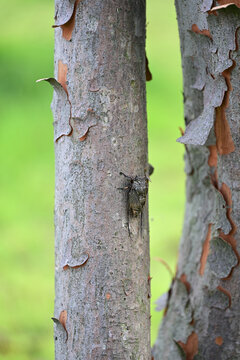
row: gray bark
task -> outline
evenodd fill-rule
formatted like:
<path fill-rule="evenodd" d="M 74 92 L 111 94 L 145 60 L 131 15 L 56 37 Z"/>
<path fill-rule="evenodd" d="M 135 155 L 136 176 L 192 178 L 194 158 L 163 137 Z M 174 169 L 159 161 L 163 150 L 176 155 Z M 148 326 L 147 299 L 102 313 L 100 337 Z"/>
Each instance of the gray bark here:
<path fill-rule="evenodd" d="M 141 212 L 135 216 L 129 213 L 126 190 L 119 190 L 129 184 L 129 180 L 118 173 L 122 172 L 132 177 L 139 176 L 143 178 L 148 175 L 146 106 L 145 95 L 145 0 L 90 0 L 84 1 L 56 0 L 55 29 L 55 79 L 46 79 L 55 88 L 52 106 L 54 118 L 56 170 L 55 212 L 56 266 L 56 293 L 54 318 L 56 359 L 61 360 L 113 359 L 126 360 L 150 359 L 149 260 L 148 219 L 147 200 Z"/>
<path fill-rule="evenodd" d="M 240 195 L 240 140 L 239 136 L 240 118 L 239 98 L 240 69 L 239 65 L 240 55 L 238 51 L 240 19 L 240 2 L 220 0 L 214 4 L 212 0 L 176 0 L 176 6 L 180 33 L 184 87 L 186 132 L 179 140 L 186 145 L 185 170 L 187 175 L 186 194 L 186 208 L 182 239 L 181 239 L 177 273 L 169 293 L 166 312 L 161 325 L 156 343 L 153 349 L 154 360 L 176 360 L 180 359 L 195 360 L 230 360 L 240 359 L 240 278 L 239 257 Z M 221 6 L 216 9 L 211 8 L 217 5 Z M 237 5 L 227 5 L 231 2 Z"/>

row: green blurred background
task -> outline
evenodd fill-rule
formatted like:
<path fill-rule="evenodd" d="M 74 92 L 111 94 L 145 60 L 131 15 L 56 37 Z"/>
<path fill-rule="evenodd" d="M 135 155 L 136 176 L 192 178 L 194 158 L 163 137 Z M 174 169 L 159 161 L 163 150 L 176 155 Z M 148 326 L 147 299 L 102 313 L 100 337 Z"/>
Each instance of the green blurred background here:
<path fill-rule="evenodd" d="M 0 0 L 0 28 L 1 32 L 0 45 L 0 162 L 1 166 L 0 187 L 0 359 L 13 360 L 53 360 L 54 356 L 52 315 L 54 302 L 54 238 L 53 217 L 54 195 L 54 162 L 52 118 L 50 107 L 52 92 L 50 87 L 35 84 L 35 79 L 53 75 L 53 32 L 54 0 Z M 174 3 L 163 0 L 147 0 L 147 54 L 154 79 L 147 84 L 147 100 L 149 127 L 149 161 L 155 168 L 150 187 L 150 218 L 152 294 L 152 342 L 154 342 L 162 314 L 154 311 L 156 299 L 170 287 L 171 278 L 164 266 L 154 258 L 162 257 L 175 272 L 178 242 L 181 235 L 184 207 L 183 146 L 174 141 L 179 135 L 178 126 L 183 126 L 182 87 L 179 43 Z"/>

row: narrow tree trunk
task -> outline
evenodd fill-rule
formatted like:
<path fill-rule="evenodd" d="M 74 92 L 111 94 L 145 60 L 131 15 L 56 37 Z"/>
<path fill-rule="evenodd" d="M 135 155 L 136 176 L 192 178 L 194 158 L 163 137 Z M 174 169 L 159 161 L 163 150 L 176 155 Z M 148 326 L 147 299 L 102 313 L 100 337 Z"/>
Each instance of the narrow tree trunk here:
<path fill-rule="evenodd" d="M 163 319 L 157 340 L 153 350 L 155 360 L 176 360 L 180 359 L 195 360 L 235 360 L 240 359 L 240 344 L 239 340 L 240 322 L 240 296 L 239 237 L 238 228 L 240 224 L 240 146 L 239 131 L 240 124 L 239 91 L 240 75 L 238 43 L 239 38 L 240 16 L 239 1 L 220 0 L 215 4 L 210 0 L 176 0 L 181 46 L 184 86 L 186 132 L 179 141 L 186 145 L 185 157 L 187 180 L 186 190 L 187 194 L 185 218 L 179 256 L 177 274 L 170 290 L 166 313 Z M 216 4 L 221 8 L 213 9 Z M 232 2 L 238 5 L 227 5 Z"/>
<path fill-rule="evenodd" d="M 148 211 L 146 202 L 141 212 L 134 217 L 129 211 L 127 201 L 127 187 L 131 181 L 118 173 L 122 172 L 132 177 L 138 176 L 145 180 L 147 168 L 147 134 L 145 88 L 145 0 L 90 0 L 84 1 L 56 0 L 55 67 L 55 79 L 47 79 L 55 88 L 53 104 L 55 141 L 56 170 L 55 217 L 56 241 L 56 288 L 55 311 L 55 344 L 57 360 L 118 359 L 150 359 L 149 270 Z"/>

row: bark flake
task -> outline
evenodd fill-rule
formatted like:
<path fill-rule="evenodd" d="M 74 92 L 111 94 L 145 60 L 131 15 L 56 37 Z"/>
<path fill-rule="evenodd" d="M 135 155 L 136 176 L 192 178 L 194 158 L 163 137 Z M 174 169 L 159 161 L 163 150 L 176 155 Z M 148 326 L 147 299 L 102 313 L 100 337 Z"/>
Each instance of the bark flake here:
<path fill-rule="evenodd" d="M 68 339 L 68 332 L 66 327 L 67 317 L 67 312 L 66 310 L 62 310 L 60 314 L 59 319 L 58 319 L 54 317 L 52 317 L 53 322 L 57 324 L 57 325 L 61 325 L 61 327 L 65 330 L 66 334 L 66 343 Z"/>
<path fill-rule="evenodd" d="M 214 118 L 215 108 L 222 105 L 224 94 L 227 89 L 224 79 L 220 76 L 214 79 L 210 76 L 208 76 L 208 82 L 206 83 L 203 91 L 204 95 L 204 109 L 201 115 L 196 119 L 191 121 L 187 127 L 183 136 L 177 139 L 177 141 L 184 144 L 201 145 L 205 145 L 209 136 L 209 135 L 214 123 Z M 213 92 L 216 96 L 212 97 Z"/>
<path fill-rule="evenodd" d="M 73 28 L 74 30 L 75 20 L 76 10 L 78 5 L 81 0 L 57 0 L 56 3 L 55 25 L 51 26 L 54 28 L 59 27 L 61 27 L 62 31 L 62 37 L 66 39 L 67 40 L 71 40 L 72 36 Z"/>
<path fill-rule="evenodd" d="M 72 126 L 77 135 L 76 136 L 80 139 L 78 140 L 83 141 L 87 138 L 89 131 L 89 129 L 97 125 L 99 117 L 96 114 L 92 108 L 88 108 L 85 115 L 81 118 L 80 116 L 82 115 L 78 114 L 74 115 L 76 116 L 72 116 Z"/>
<path fill-rule="evenodd" d="M 219 5 L 212 8 L 211 7 L 211 12 L 214 11 L 215 11 L 227 8 L 229 6 L 234 5 L 239 8 L 240 8 L 240 0 L 218 0 Z"/>
<path fill-rule="evenodd" d="M 56 142 L 63 136 L 69 136 L 72 132 L 72 128 L 70 124 L 71 112 L 71 105 L 66 92 L 63 86 L 54 78 L 44 78 L 37 80 L 37 82 L 46 81 L 54 88 L 54 95 L 53 99 L 52 106 L 55 110 L 54 117 L 54 141 Z M 64 105 L 62 108 L 62 103 Z"/>
<path fill-rule="evenodd" d="M 218 229 L 222 229 L 225 235 L 229 234 L 232 228 L 231 224 L 227 216 L 227 205 L 225 200 L 222 194 L 218 189 L 214 188 L 213 193 L 214 191 L 214 206 L 213 211 L 210 218 L 210 222 L 213 223 L 215 228 Z"/>
<path fill-rule="evenodd" d="M 69 267 L 72 268 L 78 268 L 86 264 L 89 258 L 89 254 L 87 253 L 83 253 L 77 258 L 73 258 L 72 256 L 68 259 L 67 259 L 63 262 L 62 266 L 64 270 L 68 269 Z"/>
<path fill-rule="evenodd" d="M 237 265 L 238 261 L 237 257 L 231 245 L 229 244 L 224 240 L 219 237 L 216 237 L 211 240 L 210 248 L 210 252 L 208 257 L 208 261 L 211 271 L 219 278 L 226 278 L 230 273 L 233 267 Z"/>
<path fill-rule="evenodd" d="M 202 113 L 199 116 L 188 123 L 186 128 L 185 135 L 176 140 L 185 144 L 202 145 L 206 145 L 215 121 L 215 130 L 217 141 L 217 146 L 219 154 L 228 154 L 234 151 L 234 145 L 228 122 L 226 118 L 226 110 L 229 100 L 229 94 L 232 89 L 230 78 L 232 70 L 235 66 L 235 62 L 232 58 L 232 52 L 237 49 L 236 38 L 236 32 L 238 28 L 237 20 L 233 13 L 229 11 L 228 16 L 233 20 L 230 28 L 226 26 L 226 33 L 220 38 L 218 35 L 218 29 L 223 25 L 224 18 L 222 15 L 218 20 L 209 18 L 208 24 L 205 28 L 199 27 L 197 23 L 192 24 L 191 29 L 195 36 L 196 48 L 191 49 L 191 51 L 188 55 L 193 57 L 195 65 L 198 70 L 198 73 L 195 82 L 192 87 L 203 92 L 203 101 L 204 105 Z M 201 35 L 206 35 L 201 39 Z"/>

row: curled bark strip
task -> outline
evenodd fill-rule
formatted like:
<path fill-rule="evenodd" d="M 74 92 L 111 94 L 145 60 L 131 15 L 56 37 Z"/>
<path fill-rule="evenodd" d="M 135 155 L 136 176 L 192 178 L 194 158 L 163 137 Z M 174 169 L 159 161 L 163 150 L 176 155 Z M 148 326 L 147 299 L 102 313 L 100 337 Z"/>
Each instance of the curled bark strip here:
<path fill-rule="evenodd" d="M 42 81 L 46 81 L 51 84 L 54 89 L 55 90 L 59 92 L 59 93 L 62 92 L 62 88 L 64 90 L 61 84 L 54 78 L 42 78 L 35 81 L 37 82 L 37 83 Z"/>
<path fill-rule="evenodd" d="M 54 28 L 60 26 L 62 30 L 62 35 L 66 40 L 70 40 L 72 36 L 72 32 L 74 28 L 76 11 L 78 5 L 81 0 L 58 0 L 56 6 L 56 17 L 55 15 L 56 20 L 55 25 L 51 26 Z"/>
<path fill-rule="evenodd" d="M 170 267 L 167 263 L 166 261 L 159 257 L 157 257 L 156 260 L 161 263 L 161 264 L 165 266 L 165 267 L 169 273 L 172 279 L 174 278 L 174 275 Z"/>
<path fill-rule="evenodd" d="M 218 10 L 224 9 L 228 7 L 229 6 L 234 5 L 238 7 L 239 9 L 240 7 L 240 0 L 218 0 L 219 6 L 214 6 L 216 7 L 211 8 L 211 12 Z"/>
<path fill-rule="evenodd" d="M 211 234 L 211 230 L 212 224 L 209 224 L 207 233 L 203 246 L 203 248 L 200 262 L 200 266 L 199 273 L 202 277 L 203 276 L 209 252 L 210 246 Z"/>
<path fill-rule="evenodd" d="M 198 335 L 194 332 L 192 332 L 190 336 L 188 338 L 186 344 L 180 341 L 177 342 L 184 352 L 186 357 L 186 360 L 193 360 L 195 356 L 198 352 Z"/>
<path fill-rule="evenodd" d="M 51 318 L 57 325 L 61 325 L 65 331 L 66 333 L 66 343 L 68 339 L 68 332 L 66 326 L 67 316 L 67 312 L 66 310 L 62 310 L 60 314 L 59 319 L 53 317 Z"/>
<path fill-rule="evenodd" d="M 72 131 L 72 128 L 70 124 L 71 112 L 71 104 L 68 98 L 68 94 L 67 93 L 61 84 L 54 78 L 44 78 L 36 81 L 36 82 L 47 81 L 54 89 L 54 93 L 53 104 L 56 103 L 58 105 L 53 107 L 57 110 L 54 114 L 54 141 L 56 142 L 63 136 L 67 136 L 71 135 Z M 64 101 L 64 108 L 63 106 L 64 111 L 61 111 L 62 107 L 59 105 L 63 103 Z"/>
<path fill-rule="evenodd" d="M 75 20 L 76 10 L 78 5 L 81 0 L 76 0 L 75 3 L 73 13 L 69 21 L 63 25 L 61 25 L 62 33 L 63 38 L 64 38 L 69 41 L 72 37 L 72 33 L 75 25 Z"/>
<path fill-rule="evenodd" d="M 218 0 L 219 5 L 224 5 L 233 4 L 240 8 L 240 0 Z"/>
<path fill-rule="evenodd" d="M 151 81 L 152 79 L 152 75 L 150 71 L 148 63 L 148 59 L 146 55 L 145 54 L 146 60 L 146 81 Z"/>
<path fill-rule="evenodd" d="M 87 253 L 83 253 L 76 259 L 70 256 L 70 258 L 65 260 L 62 265 L 63 269 L 66 270 L 70 267 L 75 269 L 80 267 L 86 264 L 89 258 L 89 254 Z"/>
<path fill-rule="evenodd" d="M 55 18 L 54 16 L 55 21 L 55 25 L 53 25 L 53 27 L 57 27 L 62 25 L 69 21 L 73 13 L 74 8 L 75 0 L 56 0 L 55 3 L 56 4 L 55 7 L 56 11 L 55 12 Z"/>
<path fill-rule="evenodd" d="M 191 30 L 195 33 L 209 37 L 211 40 L 212 38 L 212 37 L 209 30 L 207 29 L 200 30 L 198 26 L 195 24 L 193 24 Z"/>

